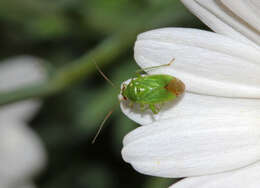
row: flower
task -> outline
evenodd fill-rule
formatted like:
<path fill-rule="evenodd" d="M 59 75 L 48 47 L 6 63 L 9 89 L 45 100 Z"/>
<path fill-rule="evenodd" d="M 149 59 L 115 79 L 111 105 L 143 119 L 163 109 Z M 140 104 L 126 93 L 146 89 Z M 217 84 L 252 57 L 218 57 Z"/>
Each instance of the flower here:
<path fill-rule="evenodd" d="M 14 187 L 35 187 L 31 181 L 31 178 L 44 166 L 46 159 L 45 152 L 41 142 L 37 135 L 26 125 L 26 122 L 31 119 L 40 106 L 42 102 L 34 100 L 29 100 L 20 102 L 1 107 L 0 112 L 0 186 L 1 188 Z M 28 56 L 22 56 L 18 57 L 12 58 L 0 63 L 0 92 L 5 91 L 38 81 L 39 82 L 45 79 L 46 73 L 40 64 L 41 60 Z"/>
<path fill-rule="evenodd" d="M 135 44 L 135 59 L 139 66 L 143 68 L 165 64 L 175 57 L 175 62 L 169 67 L 163 67 L 148 72 L 148 74 L 169 74 L 178 78 L 186 84 L 186 92 L 183 97 L 164 106 L 157 116 L 148 112 L 142 113 L 137 108 L 131 109 L 122 102 L 121 109 L 130 119 L 142 125 L 124 137 L 122 155 L 124 160 L 129 163 L 140 173 L 156 176 L 167 177 L 185 177 L 206 175 L 234 170 L 257 162 L 260 158 L 260 76 L 260 50 L 259 19 L 258 12 L 260 5 L 258 1 L 254 0 L 249 1 L 239 0 L 235 2 L 231 0 L 183 0 L 184 4 L 217 33 L 195 29 L 179 28 L 164 28 L 146 32 L 139 35 Z"/>

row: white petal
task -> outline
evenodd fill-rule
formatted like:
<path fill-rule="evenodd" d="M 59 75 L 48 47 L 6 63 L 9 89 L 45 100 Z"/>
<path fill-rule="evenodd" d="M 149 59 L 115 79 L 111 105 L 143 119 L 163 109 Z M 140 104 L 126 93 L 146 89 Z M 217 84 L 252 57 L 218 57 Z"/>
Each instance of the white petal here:
<path fill-rule="evenodd" d="M 259 11 L 260 9 L 260 5 L 259 0 L 236 0 L 234 4 L 234 0 L 221 0 L 221 2 L 225 5 L 236 15 L 241 18 L 244 22 L 248 24 L 253 28 L 259 32 L 260 32 L 260 15 Z"/>
<path fill-rule="evenodd" d="M 250 118 L 258 117 L 260 113 L 260 100 L 252 99 L 228 98 L 209 96 L 199 95 L 186 92 L 183 96 L 171 102 L 165 104 L 157 115 L 153 115 L 152 112 L 148 110 L 142 113 L 139 106 L 135 104 L 134 108 L 130 108 L 125 102 L 122 102 L 121 105 L 122 112 L 128 116 L 132 120 L 140 124 L 145 125 L 152 123 L 155 121 L 159 122 L 163 120 L 179 118 L 188 119 L 191 117 L 196 116 L 201 118 L 208 117 L 214 118 L 228 115 L 231 117 L 243 116 L 247 116 Z"/>
<path fill-rule="evenodd" d="M 260 163 L 256 163 L 256 164 L 248 166 L 248 167 L 233 171 L 225 173 L 214 175 L 197 177 L 187 178 L 178 182 L 178 183 L 174 184 L 171 188 L 259 188 L 260 182 Z"/>
<path fill-rule="evenodd" d="M 1 119 L 0 122 L 0 181 L 9 182 L 17 182 L 25 180 L 23 179 L 28 179 L 36 173 L 42 168 L 45 163 L 46 158 L 44 150 L 42 144 L 37 136 L 28 128 L 23 123 L 15 121 L 6 121 Z"/>
<path fill-rule="evenodd" d="M 30 84 L 43 81 L 46 77 L 46 73 L 42 66 L 41 67 L 42 60 L 34 57 L 28 56 L 17 56 L 19 57 L 10 58 L 0 63 L 0 91 L 6 91 L 20 87 Z"/>
<path fill-rule="evenodd" d="M 20 185 L 18 186 L 13 188 L 36 188 L 36 187 L 32 182 L 28 182 L 26 183 L 22 184 L 24 185 Z"/>
<path fill-rule="evenodd" d="M 10 186 L 8 184 L 7 185 L 5 181 L 0 180 L 1 182 L 0 183 L 0 187 L 3 188 L 9 188 Z"/>
<path fill-rule="evenodd" d="M 18 56 L 20 57 L 10 58 L 0 63 L 0 92 L 6 91 L 22 87 L 29 84 L 41 82 L 46 79 L 47 74 L 40 63 L 44 62 L 37 58 L 29 56 Z M 37 110 L 41 103 L 35 100 L 33 101 L 25 101 L 1 107 L 0 112 L 0 119 L 19 119 L 25 121 L 31 118 Z"/>
<path fill-rule="evenodd" d="M 164 64 L 168 63 L 173 57 L 177 60 L 169 67 L 162 67 L 149 72 L 151 73 L 164 74 L 170 74 L 180 79 L 185 83 L 187 91 L 204 94 L 211 95 L 231 97 L 260 98 L 260 51 L 255 48 L 215 33 L 194 29 L 172 28 L 165 28 L 142 33 L 144 34 L 139 35 L 135 45 L 135 58 L 137 62 L 142 68 Z"/>
<path fill-rule="evenodd" d="M 222 4 L 220 0 L 182 0 L 183 3 L 197 16 L 206 24 L 212 29 L 218 33 L 223 34 L 230 37 L 246 43 L 257 47 L 260 43 L 260 39 L 259 32 L 255 30 L 239 18 L 239 15 L 235 15 L 232 11 Z M 243 7 L 243 11 L 246 13 L 251 10 L 246 7 Z"/>
<path fill-rule="evenodd" d="M 25 101 L 24 101 L 12 104 L 6 105 L 0 108 L 0 119 L 3 119 L 10 120 L 14 119 L 22 121 L 26 121 L 32 118 L 41 105 L 41 102 L 38 100 L 27 100 Z"/>
<path fill-rule="evenodd" d="M 31 182 L 21 182 L 23 183 L 19 182 L 9 182 L 6 184 L 7 183 L 3 183 L 5 182 L 1 180 L 0 187 L 3 188 L 36 188 L 36 186 Z"/>
<path fill-rule="evenodd" d="M 202 117 L 195 114 L 193 116 L 184 118 L 178 117 L 161 121 L 155 122 L 149 125 L 140 127 L 126 135 L 123 142 L 124 146 L 122 152 L 123 159 L 128 162 L 140 173 L 156 176 L 165 177 L 185 177 L 203 175 L 227 171 L 243 167 L 255 162 L 260 159 L 260 120 L 259 116 L 251 117 L 244 115 L 237 116 L 221 115 L 217 115 L 213 117 Z"/>

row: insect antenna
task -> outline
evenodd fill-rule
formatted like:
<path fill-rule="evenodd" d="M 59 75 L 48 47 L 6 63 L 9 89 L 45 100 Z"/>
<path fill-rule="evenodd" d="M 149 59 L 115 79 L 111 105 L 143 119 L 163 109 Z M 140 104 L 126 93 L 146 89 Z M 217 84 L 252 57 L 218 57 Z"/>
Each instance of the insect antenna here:
<path fill-rule="evenodd" d="M 94 144 L 102 129 L 104 125 L 109 118 L 112 114 L 114 111 L 116 106 L 115 105 L 112 109 L 112 110 L 109 111 L 100 125 L 98 130 L 96 134 L 92 140 L 92 144 Z M 115 85 L 103 72 L 94 60 L 94 63 L 96 67 L 96 68 L 98 71 L 107 82 L 114 88 L 119 89 L 117 88 L 121 89 Z"/>
<path fill-rule="evenodd" d="M 115 108 L 113 108 L 113 109 L 109 111 L 100 125 L 100 126 L 96 134 L 92 140 L 92 144 L 94 144 L 102 129 L 105 123 L 112 114 L 114 112 Z"/>
<path fill-rule="evenodd" d="M 103 77 L 112 87 L 116 88 L 115 84 L 105 75 L 95 61 L 94 63 L 96 67 L 99 72 Z"/>
<path fill-rule="evenodd" d="M 166 66 L 170 66 L 175 60 L 175 58 L 171 59 L 171 61 L 169 63 L 160 65 L 158 66 L 153 66 L 141 69 L 137 70 L 135 73 L 137 74 L 144 71 L 148 71 L 154 69 Z"/>

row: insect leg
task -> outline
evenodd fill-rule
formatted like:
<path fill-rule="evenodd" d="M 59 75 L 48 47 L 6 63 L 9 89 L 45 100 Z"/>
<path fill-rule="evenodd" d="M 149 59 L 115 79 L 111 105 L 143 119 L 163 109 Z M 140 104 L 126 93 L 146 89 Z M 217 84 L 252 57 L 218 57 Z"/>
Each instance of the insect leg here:
<path fill-rule="evenodd" d="M 140 110 L 143 112 L 149 107 L 144 104 L 140 103 Z"/>
<path fill-rule="evenodd" d="M 154 114 L 158 114 L 159 111 L 154 104 L 150 104 L 149 107 Z"/>
<path fill-rule="evenodd" d="M 160 65 L 158 66 L 153 66 L 142 69 L 139 69 L 134 73 L 138 76 L 140 76 L 140 73 L 146 71 L 147 71 L 158 68 L 165 66 L 169 66 L 174 62 L 175 58 L 173 58 L 169 63 Z"/>
<path fill-rule="evenodd" d="M 160 103 L 158 104 L 155 105 L 155 106 L 158 112 L 161 110 L 162 106 L 162 104 Z"/>
<path fill-rule="evenodd" d="M 132 108 L 133 108 L 134 102 L 130 101 L 129 103 L 129 107 Z"/>

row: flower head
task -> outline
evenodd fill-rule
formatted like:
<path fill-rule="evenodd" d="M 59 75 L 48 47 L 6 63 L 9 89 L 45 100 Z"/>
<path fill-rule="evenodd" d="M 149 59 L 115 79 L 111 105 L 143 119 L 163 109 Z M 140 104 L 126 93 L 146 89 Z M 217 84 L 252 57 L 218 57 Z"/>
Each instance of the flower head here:
<path fill-rule="evenodd" d="M 146 32 L 138 36 L 135 46 L 135 60 L 143 68 L 164 64 L 175 58 L 176 60 L 172 66 L 151 71 L 147 74 L 169 74 L 178 78 L 185 83 L 187 91 L 183 97 L 164 106 L 158 115 L 153 116 L 149 113 L 144 113 L 121 104 L 122 111 L 131 119 L 144 126 L 138 128 L 128 134 L 124 139 L 124 146 L 122 152 L 124 160 L 128 162 L 138 171 L 145 174 L 164 177 L 185 177 L 211 174 L 228 171 L 240 168 L 256 162 L 260 159 L 260 119 L 259 115 L 260 109 L 260 43 L 258 11 L 252 10 L 260 6 L 256 1 L 245 1 L 239 0 L 235 2 L 231 0 L 219 1 L 207 0 L 182 0 L 190 9 L 217 33 L 195 29 L 175 28 L 164 28 Z M 242 11 L 250 14 L 237 14 Z"/>

